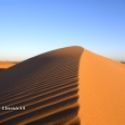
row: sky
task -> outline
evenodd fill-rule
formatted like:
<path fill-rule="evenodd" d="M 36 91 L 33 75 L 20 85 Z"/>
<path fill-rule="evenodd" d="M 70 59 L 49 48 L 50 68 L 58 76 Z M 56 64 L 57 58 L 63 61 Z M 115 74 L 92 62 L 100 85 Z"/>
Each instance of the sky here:
<path fill-rule="evenodd" d="M 58 48 L 76 45 L 81 46 L 101 55 L 114 59 L 119 60 L 125 60 L 125 0 L 0 0 L 0 60 L 23 60 L 44 52 Z"/>

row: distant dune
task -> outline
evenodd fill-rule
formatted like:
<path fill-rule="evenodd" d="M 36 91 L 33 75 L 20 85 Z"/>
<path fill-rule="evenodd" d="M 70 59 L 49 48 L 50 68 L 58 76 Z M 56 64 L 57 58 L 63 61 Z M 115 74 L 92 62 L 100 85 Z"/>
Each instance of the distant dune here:
<path fill-rule="evenodd" d="M 11 108 L 12 107 L 16 107 L 25 106 L 25 110 L 16 111 L 12 110 L 4 110 L 0 109 L 0 124 L 5 125 L 125 125 L 125 69 L 123 64 L 113 61 L 101 56 L 95 54 L 87 50 L 80 47 L 74 46 L 75 47 L 70 47 L 59 49 L 45 53 L 29 59 L 13 66 L 0 73 L 0 107 L 6 106 Z"/>
<path fill-rule="evenodd" d="M 125 61 L 121 61 L 122 64 L 125 64 Z"/>
<path fill-rule="evenodd" d="M 16 63 L 17 65 L 17 62 L 7 61 L 0 61 L 0 69 L 5 69 L 15 65 Z"/>

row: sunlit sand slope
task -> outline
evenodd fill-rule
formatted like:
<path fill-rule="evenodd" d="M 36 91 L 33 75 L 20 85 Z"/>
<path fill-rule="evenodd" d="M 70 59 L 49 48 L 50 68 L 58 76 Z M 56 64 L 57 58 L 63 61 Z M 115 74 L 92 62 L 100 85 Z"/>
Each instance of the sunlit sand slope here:
<path fill-rule="evenodd" d="M 79 116 L 81 120 L 81 125 L 125 125 L 125 69 L 121 63 L 114 62 L 104 57 L 99 56 L 92 53 L 86 50 L 85 50 L 81 57 L 79 71 L 80 80 L 79 81 L 79 87 L 80 89 L 79 94 L 80 98 L 79 101 L 80 105 Z"/>
<path fill-rule="evenodd" d="M 18 64 L 13 67 L 8 69 L 0 74 L 0 106 L 10 106 L 8 107 L 17 106 L 25 106 L 26 109 L 22 111 L 6 111 L 0 110 L 0 124 L 7 125 L 79 125 L 78 110 L 79 112 L 78 95 L 78 76 L 79 60 L 82 53 L 83 49 L 79 47 L 70 47 L 66 48 L 60 49 L 46 53 L 30 59 Z"/>

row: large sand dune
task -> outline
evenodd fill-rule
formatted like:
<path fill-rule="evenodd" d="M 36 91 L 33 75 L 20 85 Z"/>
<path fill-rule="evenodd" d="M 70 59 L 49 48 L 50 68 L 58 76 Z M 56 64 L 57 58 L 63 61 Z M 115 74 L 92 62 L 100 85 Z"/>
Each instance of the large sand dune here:
<path fill-rule="evenodd" d="M 68 48 L 60 49 L 43 54 L 25 61 L 11 68 L 0 74 L 0 106 L 26 106 L 26 109 L 23 111 L 0 111 L 0 123 L 6 125 L 20 125 L 24 124 L 39 125 L 50 125 L 79 124 L 78 112 L 79 108 L 78 103 L 78 72 L 80 55 L 82 54 L 83 49 L 79 47 L 70 47 Z"/>
<path fill-rule="evenodd" d="M 80 47 L 68 47 L 66 48 L 60 49 L 53 51 L 31 58 L 8 69 L 0 73 L 0 107 L 5 106 L 13 107 L 20 106 L 25 106 L 25 110 L 18 111 L 8 110 L 0 110 L 0 124 L 5 125 L 69 125 L 125 125 L 125 70 L 124 65 L 117 62 L 112 61 L 104 57 L 97 55 L 86 50 Z"/>

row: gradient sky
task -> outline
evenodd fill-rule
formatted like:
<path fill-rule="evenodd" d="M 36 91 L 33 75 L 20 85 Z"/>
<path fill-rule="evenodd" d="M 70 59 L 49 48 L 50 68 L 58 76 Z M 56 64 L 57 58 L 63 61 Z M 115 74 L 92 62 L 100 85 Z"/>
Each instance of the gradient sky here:
<path fill-rule="evenodd" d="M 0 60 L 20 60 L 25 59 L 30 57 L 44 52 L 53 49 L 67 46 L 76 45 L 82 46 L 90 50 L 105 56 L 117 59 L 125 59 L 125 0 L 0 0 Z"/>

